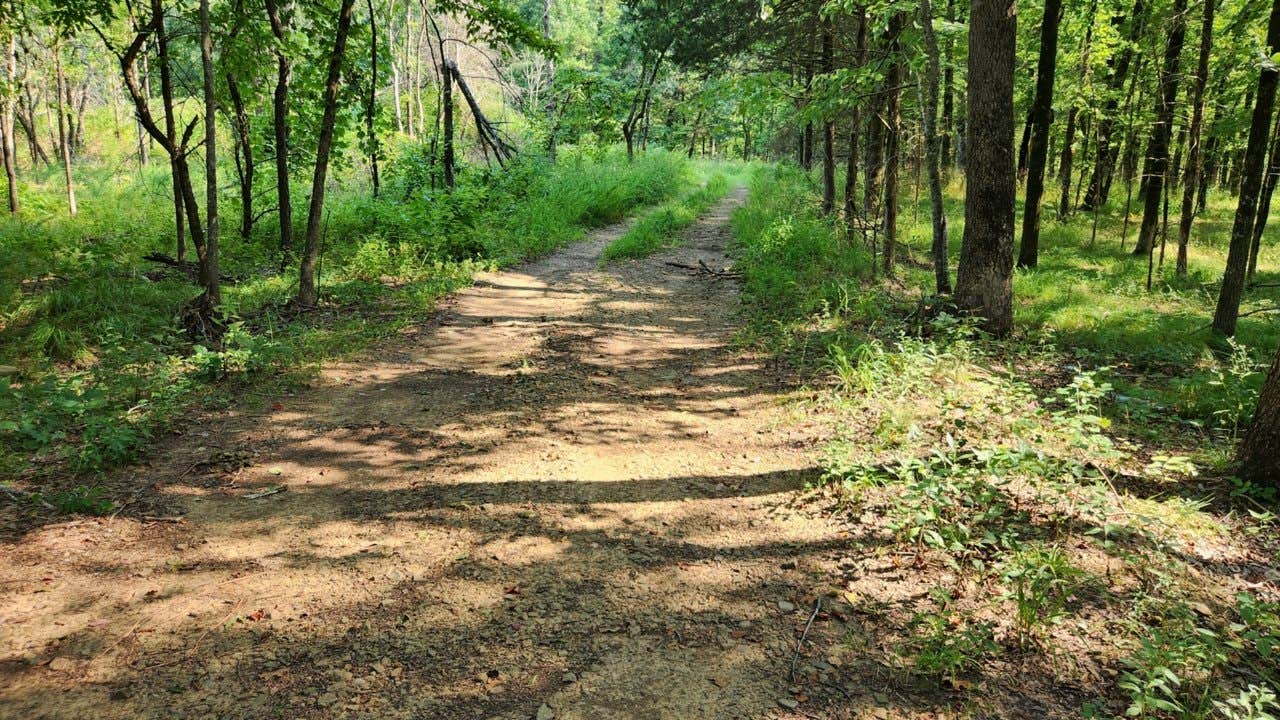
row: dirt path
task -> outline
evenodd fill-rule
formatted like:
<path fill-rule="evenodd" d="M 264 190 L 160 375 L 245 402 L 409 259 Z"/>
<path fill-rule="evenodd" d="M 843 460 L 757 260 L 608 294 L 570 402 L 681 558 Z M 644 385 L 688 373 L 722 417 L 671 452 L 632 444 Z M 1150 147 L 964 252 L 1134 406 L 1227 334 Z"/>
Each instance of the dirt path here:
<path fill-rule="evenodd" d="M 207 435 L 187 433 L 150 466 L 134 469 L 138 483 L 154 483 L 182 509 L 186 521 L 142 523 L 122 517 L 45 527 L 0 550 L 0 717 L 208 717 L 513 718 L 732 718 L 817 717 L 811 683 L 835 685 L 839 674 L 822 654 L 800 660 L 804 688 L 788 678 L 796 639 L 841 541 L 840 529 L 788 507 L 813 471 L 811 431 L 786 416 L 782 387 L 760 362 L 729 345 L 738 321 L 733 282 L 690 275 L 664 261 L 723 266 L 728 213 L 744 196 L 740 189 L 691 229 L 687 246 L 655 258 L 599 269 L 599 252 L 622 228 L 611 228 L 539 262 L 485 278 L 447 303 L 439 318 L 356 362 L 328 368 L 316 384 L 259 414 L 228 414 Z M 278 486 L 286 490 L 252 500 L 245 496 Z"/>

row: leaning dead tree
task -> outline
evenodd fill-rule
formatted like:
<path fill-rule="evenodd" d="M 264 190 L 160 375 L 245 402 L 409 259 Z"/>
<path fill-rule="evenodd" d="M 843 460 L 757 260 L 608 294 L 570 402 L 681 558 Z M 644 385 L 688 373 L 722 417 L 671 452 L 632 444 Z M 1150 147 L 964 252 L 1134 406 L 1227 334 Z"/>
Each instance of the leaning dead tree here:
<path fill-rule="evenodd" d="M 444 62 L 445 69 L 461 92 L 471 112 L 482 147 L 487 154 L 491 149 L 500 167 L 505 168 L 507 163 L 514 157 L 516 151 L 514 146 L 505 139 L 497 128 L 484 114 L 455 62 L 447 58 Z"/>

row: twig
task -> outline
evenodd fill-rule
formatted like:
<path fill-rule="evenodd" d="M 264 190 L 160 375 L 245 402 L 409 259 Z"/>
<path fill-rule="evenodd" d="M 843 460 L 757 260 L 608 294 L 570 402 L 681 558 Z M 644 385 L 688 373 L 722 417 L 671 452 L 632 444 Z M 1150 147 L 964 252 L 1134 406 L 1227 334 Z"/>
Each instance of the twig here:
<path fill-rule="evenodd" d="M 821 608 L 821 596 L 816 598 L 813 610 L 809 617 L 801 636 L 798 640 L 795 648 L 790 666 L 789 675 L 789 682 L 794 682 L 794 678 L 796 667 L 802 647 L 806 640 L 809 632 Z"/>

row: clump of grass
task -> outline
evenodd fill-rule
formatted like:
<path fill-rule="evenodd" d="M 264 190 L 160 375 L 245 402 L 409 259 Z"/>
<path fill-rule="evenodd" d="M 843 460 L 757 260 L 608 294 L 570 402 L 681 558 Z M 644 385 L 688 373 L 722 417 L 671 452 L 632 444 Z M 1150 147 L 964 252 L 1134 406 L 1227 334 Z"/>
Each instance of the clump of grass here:
<path fill-rule="evenodd" d="M 646 214 L 622 236 L 606 247 L 602 256 L 603 262 L 644 257 L 677 244 L 681 241 L 682 232 L 729 192 L 731 185 L 730 179 L 723 174 L 717 173 L 710 177 L 704 186 L 678 200 L 665 204 Z"/>

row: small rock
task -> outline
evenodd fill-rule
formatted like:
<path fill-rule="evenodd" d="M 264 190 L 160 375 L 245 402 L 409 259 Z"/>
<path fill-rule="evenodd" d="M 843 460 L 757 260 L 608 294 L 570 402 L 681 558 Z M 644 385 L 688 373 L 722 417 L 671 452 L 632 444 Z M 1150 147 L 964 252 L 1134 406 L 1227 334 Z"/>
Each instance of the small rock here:
<path fill-rule="evenodd" d="M 791 612 L 796 610 L 796 605 L 788 601 L 783 600 L 777 602 L 778 609 L 784 612 Z"/>
<path fill-rule="evenodd" d="M 555 713 L 553 709 L 548 705 L 544 703 L 538 709 L 536 715 L 536 720 L 553 720 Z"/>
<path fill-rule="evenodd" d="M 793 710 L 799 707 L 799 702 L 791 698 L 780 698 L 776 701 L 778 705 L 786 709 Z"/>
<path fill-rule="evenodd" d="M 49 662 L 48 666 L 50 670 L 57 672 L 62 672 L 69 671 L 75 668 L 76 664 L 73 659 L 66 657 L 57 657 Z"/>

